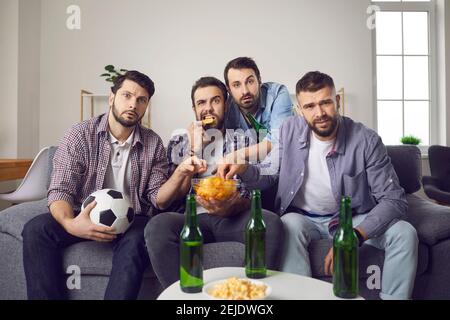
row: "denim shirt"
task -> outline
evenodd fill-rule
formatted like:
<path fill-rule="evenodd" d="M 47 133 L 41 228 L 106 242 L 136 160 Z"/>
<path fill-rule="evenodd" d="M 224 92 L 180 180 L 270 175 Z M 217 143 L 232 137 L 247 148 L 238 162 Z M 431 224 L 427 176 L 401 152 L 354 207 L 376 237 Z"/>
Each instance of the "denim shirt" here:
<path fill-rule="evenodd" d="M 269 132 L 266 138 L 270 141 L 275 142 L 274 138 L 278 140 L 278 131 L 285 119 L 294 115 L 292 102 L 287 87 L 277 83 L 263 83 L 261 87 L 259 107 L 255 115 L 256 120 L 267 128 Z M 238 106 L 231 97 L 229 98 L 227 104 L 228 104 L 225 119 L 225 128 L 230 129 L 241 129 L 245 131 L 251 129 L 249 125 L 242 115 Z M 256 137 L 252 137 L 252 141 L 257 141 Z"/>
<path fill-rule="evenodd" d="M 393 224 L 405 215 L 408 207 L 404 190 L 399 186 L 399 181 L 385 147 L 377 133 L 361 124 L 355 122 L 349 118 L 341 117 L 339 121 L 339 126 L 335 148 L 327 157 L 327 163 L 329 171 L 333 195 L 338 203 L 343 195 L 351 197 L 353 215 L 365 214 L 365 218 L 359 226 L 366 234 L 369 239 L 381 235 Z M 279 144 L 275 146 L 270 155 L 261 164 L 251 165 L 241 178 L 250 189 L 258 188 L 263 190 L 278 182 L 278 187 L 275 203 L 276 211 L 281 215 L 285 214 L 301 186 L 304 180 L 305 170 L 309 153 L 309 145 L 310 129 L 303 118 L 298 116 L 287 119 L 281 128 Z M 338 213 L 335 213 L 329 224 L 329 230 L 332 234 L 338 224 Z"/>

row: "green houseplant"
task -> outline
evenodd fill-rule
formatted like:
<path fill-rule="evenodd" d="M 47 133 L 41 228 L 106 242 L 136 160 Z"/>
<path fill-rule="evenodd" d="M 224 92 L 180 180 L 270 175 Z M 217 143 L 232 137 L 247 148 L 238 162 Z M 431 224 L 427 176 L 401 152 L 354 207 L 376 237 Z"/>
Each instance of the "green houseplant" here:
<path fill-rule="evenodd" d="M 99 76 L 102 77 L 106 77 L 106 81 L 109 82 L 114 82 L 114 81 L 117 77 L 122 75 L 129 70 L 124 69 L 120 69 L 118 70 L 112 65 L 108 65 L 104 68 L 107 72 Z"/>
<path fill-rule="evenodd" d="M 416 145 L 416 146 L 420 144 L 422 140 L 414 136 L 410 135 L 411 136 L 405 136 L 401 138 L 401 143 L 405 145 Z"/>

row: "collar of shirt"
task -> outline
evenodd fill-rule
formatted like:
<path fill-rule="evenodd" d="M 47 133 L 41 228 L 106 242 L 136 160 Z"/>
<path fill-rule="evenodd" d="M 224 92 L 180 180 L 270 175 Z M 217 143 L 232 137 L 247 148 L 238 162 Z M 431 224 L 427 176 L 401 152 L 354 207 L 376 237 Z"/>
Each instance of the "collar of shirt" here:
<path fill-rule="evenodd" d="M 122 144 L 116 139 L 110 131 L 108 131 L 110 139 L 111 144 L 115 144 L 116 143 L 120 146 L 126 146 L 131 145 L 134 138 L 134 134 L 136 130 L 133 130 L 132 132 L 125 142 Z"/>
<path fill-rule="evenodd" d="M 109 113 L 104 113 L 101 117 L 99 124 L 96 131 L 97 134 L 105 134 L 109 133 L 109 128 L 108 119 Z M 129 136 L 133 136 L 133 140 L 132 144 L 133 148 L 137 143 L 143 145 L 142 139 L 141 136 L 140 123 L 135 126 L 134 132 Z"/>

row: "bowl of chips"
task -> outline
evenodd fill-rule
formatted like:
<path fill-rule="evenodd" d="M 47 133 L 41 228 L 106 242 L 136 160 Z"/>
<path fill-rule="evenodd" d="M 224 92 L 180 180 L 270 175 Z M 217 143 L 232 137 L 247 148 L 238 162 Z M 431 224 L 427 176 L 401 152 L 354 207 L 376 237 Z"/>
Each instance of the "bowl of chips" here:
<path fill-rule="evenodd" d="M 226 180 L 220 177 L 214 176 L 209 177 L 197 179 L 192 179 L 191 183 L 196 195 L 207 201 L 215 200 L 218 201 L 225 201 L 231 198 L 237 192 L 240 185 L 239 181 L 235 179 Z"/>
<path fill-rule="evenodd" d="M 243 278 L 232 277 L 225 280 L 214 281 L 206 284 L 203 288 L 203 294 L 207 296 L 209 299 L 216 300 L 263 300 L 268 298 L 272 291 L 271 287 L 265 283 L 261 281 Z"/>

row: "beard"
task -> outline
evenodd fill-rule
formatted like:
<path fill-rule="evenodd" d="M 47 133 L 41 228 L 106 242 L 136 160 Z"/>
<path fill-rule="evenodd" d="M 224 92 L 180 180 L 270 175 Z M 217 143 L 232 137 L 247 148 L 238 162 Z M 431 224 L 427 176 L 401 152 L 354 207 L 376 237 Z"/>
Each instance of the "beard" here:
<path fill-rule="evenodd" d="M 118 111 L 115 105 L 115 103 L 113 103 L 112 108 L 112 112 L 113 116 L 117 122 L 121 124 L 123 127 L 130 128 L 135 126 L 140 122 L 144 115 L 143 114 L 140 118 L 139 116 L 135 111 L 131 111 L 129 110 L 122 113 L 123 114 L 130 112 L 134 113 L 135 115 L 135 119 L 133 120 L 129 120 L 119 115 Z"/>
<path fill-rule="evenodd" d="M 251 110 L 257 108 L 259 104 L 259 100 L 260 94 L 259 92 L 255 95 L 249 93 L 246 95 L 241 97 L 238 102 L 235 98 L 234 100 L 237 105 L 241 108 L 247 110 Z"/>
<path fill-rule="evenodd" d="M 325 138 L 330 137 L 335 131 L 338 125 L 339 117 L 339 115 L 337 115 L 333 117 L 326 116 L 322 117 L 321 118 L 316 120 L 311 123 L 307 121 L 307 123 L 310 129 L 316 134 L 320 137 Z M 325 129 L 321 129 L 317 126 L 316 122 L 323 122 L 326 121 L 330 122 L 330 123 L 329 127 Z"/>

